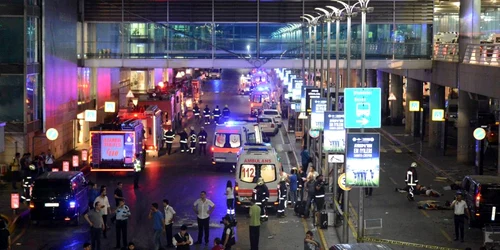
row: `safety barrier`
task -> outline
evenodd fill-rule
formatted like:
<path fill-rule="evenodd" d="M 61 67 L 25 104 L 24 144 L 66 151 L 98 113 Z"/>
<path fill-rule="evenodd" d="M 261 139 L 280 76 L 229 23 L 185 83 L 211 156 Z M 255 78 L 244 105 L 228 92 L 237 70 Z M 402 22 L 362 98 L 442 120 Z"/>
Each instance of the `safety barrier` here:
<path fill-rule="evenodd" d="M 475 64 L 491 66 L 496 66 L 496 67 L 500 66 L 500 44 L 469 44 L 465 53 L 463 63 Z"/>
<path fill-rule="evenodd" d="M 443 43 L 439 44 L 435 44 L 434 46 L 433 55 L 433 59 L 436 60 L 440 61 L 457 62 L 459 61 L 459 52 L 458 54 L 459 48 L 459 44 L 457 43 Z"/>
<path fill-rule="evenodd" d="M 437 246 L 423 244 L 407 242 L 399 241 L 396 240 L 382 239 L 371 237 L 365 237 L 361 240 L 363 240 L 363 242 L 370 242 L 387 244 L 394 245 L 412 247 L 425 249 L 444 250 L 459 250 L 461 249 L 452 248 Z"/>

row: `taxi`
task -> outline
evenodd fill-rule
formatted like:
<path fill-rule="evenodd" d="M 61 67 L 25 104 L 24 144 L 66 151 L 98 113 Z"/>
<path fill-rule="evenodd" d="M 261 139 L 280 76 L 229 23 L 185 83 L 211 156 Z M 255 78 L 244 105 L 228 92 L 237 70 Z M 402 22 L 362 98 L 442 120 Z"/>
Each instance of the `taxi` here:
<path fill-rule="evenodd" d="M 251 202 L 253 195 L 253 190 L 257 184 L 258 178 L 262 177 L 269 190 L 269 196 L 268 207 L 275 208 L 278 204 L 278 187 L 280 172 L 279 172 L 282 167 L 277 151 L 269 144 L 259 143 L 255 143 L 251 144 L 248 144 L 242 147 L 238 154 L 238 160 L 235 172 L 235 191 L 236 207 L 239 208 L 251 206 Z"/>

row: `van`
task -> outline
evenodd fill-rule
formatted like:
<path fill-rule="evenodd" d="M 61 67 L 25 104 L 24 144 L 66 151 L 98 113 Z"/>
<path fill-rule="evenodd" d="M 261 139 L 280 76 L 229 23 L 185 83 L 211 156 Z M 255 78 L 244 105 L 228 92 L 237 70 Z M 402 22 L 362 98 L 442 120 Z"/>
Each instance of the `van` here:
<path fill-rule="evenodd" d="M 258 118 L 258 122 L 260 129 L 264 134 L 269 135 L 275 136 L 276 135 L 279 133 L 279 127 L 275 120 L 274 116 L 266 115 L 260 115 Z"/>
<path fill-rule="evenodd" d="M 500 176 L 470 175 L 464 178 L 462 182 L 462 191 L 464 199 L 467 204 L 471 215 L 470 222 L 471 226 L 476 227 L 481 227 L 487 224 L 496 224 L 500 223 Z"/>
<path fill-rule="evenodd" d="M 87 182 L 82 172 L 76 171 L 65 171 L 61 172 L 46 172 L 34 180 L 32 191 L 32 198 L 29 206 L 30 210 L 30 218 L 33 223 L 44 220 L 61 221 L 71 222 L 76 225 L 79 225 L 81 216 L 87 211 L 88 207 Z"/>
<path fill-rule="evenodd" d="M 251 202 L 253 195 L 253 190 L 257 184 L 258 178 L 262 177 L 268 188 L 270 197 L 269 198 L 268 207 L 275 208 L 278 204 L 278 187 L 280 172 L 282 166 L 277 151 L 269 144 L 255 143 L 245 145 L 238 153 L 238 160 L 235 173 L 235 191 L 236 207 L 239 208 L 251 206 Z"/>

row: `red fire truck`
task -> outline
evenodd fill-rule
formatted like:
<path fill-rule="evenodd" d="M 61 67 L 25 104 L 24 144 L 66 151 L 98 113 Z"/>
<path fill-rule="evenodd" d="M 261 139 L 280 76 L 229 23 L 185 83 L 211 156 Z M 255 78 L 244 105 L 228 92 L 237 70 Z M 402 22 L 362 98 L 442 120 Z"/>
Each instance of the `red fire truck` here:
<path fill-rule="evenodd" d="M 89 153 L 91 171 L 134 171 L 133 164 L 136 154 L 142 152 L 143 142 L 144 127 L 141 119 L 132 119 L 123 122 L 107 124 L 102 124 L 94 128 L 90 131 L 91 145 Z"/>

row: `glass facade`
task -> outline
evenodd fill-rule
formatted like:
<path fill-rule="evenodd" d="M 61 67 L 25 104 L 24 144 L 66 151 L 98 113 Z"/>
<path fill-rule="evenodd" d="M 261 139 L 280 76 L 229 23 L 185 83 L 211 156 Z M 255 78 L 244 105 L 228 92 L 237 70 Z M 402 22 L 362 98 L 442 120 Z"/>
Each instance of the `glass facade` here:
<path fill-rule="evenodd" d="M 38 86 L 39 76 L 38 74 L 28 74 L 26 80 L 26 118 L 28 123 L 39 119 L 41 109 L 38 107 L 40 107 L 39 98 L 39 91 L 40 91 Z"/>
<path fill-rule="evenodd" d="M 301 58 L 303 53 L 309 54 L 309 48 L 308 43 L 303 49 L 302 38 L 302 30 L 299 23 L 263 23 L 257 28 L 257 23 L 215 23 L 212 27 L 212 23 L 172 23 L 168 24 L 140 23 L 87 23 L 89 32 L 87 36 L 87 58 L 148 58 L 213 58 L 254 58 L 258 57 L 270 59 Z M 367 58 L 423 58 L 427 59 L 431 57 L 432 24 L 399 24 L 395 26 L 388 24 L 367 24 Z M 352 58 L 360 58 L 361 33 L 359 24 L 352 24 Z M 340 30 L 340 44 L 341 58 L 345 58 L 346 50 L 346 25 L 343 21 Z M 335 55 L 335 25 L 333 22 L 331 47 L 332 59 Z M 317 26 L 318 41 L 317 53 L 319 59 L 320 49 L 320 35 L 321 27 Z M 215 47 L 211 46 L 213 39 Z M 323 45 L 326 47 L 326 38 Z"/>
<path fill-rule="evenodd" d="M 78 68 L 77 73 L 78 71 L 78 104 L 83 104 L 91 101 L 91 89 L 90 72 L 90 68 Z"/>
<path fill-rule="evenodd" d="M 38 61 L 38 27 L 39 20 L 37 17 L 33 17 L 29 16 L 28 18 L 27 16 L 26 35 L 26 63 L 37 63 Z"/>
<path fill-rule="evenodd" d="M 0 92 L 0 120 L 5 121 L 11 123 L 20 123 L 20 124 L 24 122 L 24 118 L 23 114 L 24 110 L 24 91 L 25 81 L 23 75 L 0 75 L 0 89 L 4 90 Z"/>
<path fill-rule="evenodd" d="M 24 21 L 23 17 L 0 17 L 0 63 L 24 63 Z"/>
<path fill-rule="evenodd" d="M 486 40 L 490 34 L 496 33 L 500 33 L 500 8 L 487 8 L 481 15 L 480 29 L 481 31 L 481 40 Z M 446 14 L 436 14 L 434 18 L 434 28 L 433 32 L 434 36 L 437 32 L 459 32 L 459 17 L 458 13 L 450 13 Z"/>

